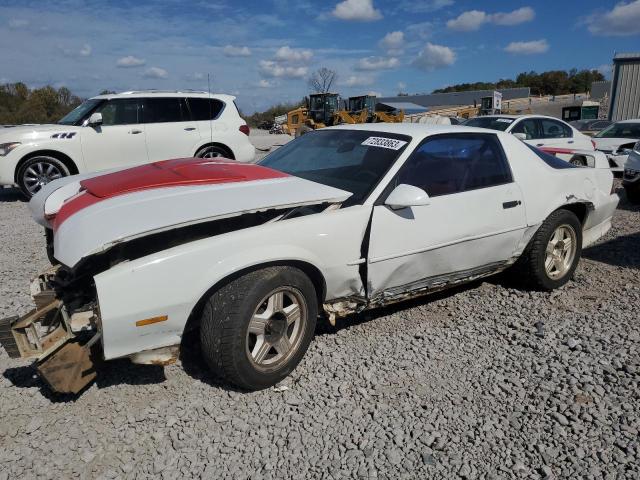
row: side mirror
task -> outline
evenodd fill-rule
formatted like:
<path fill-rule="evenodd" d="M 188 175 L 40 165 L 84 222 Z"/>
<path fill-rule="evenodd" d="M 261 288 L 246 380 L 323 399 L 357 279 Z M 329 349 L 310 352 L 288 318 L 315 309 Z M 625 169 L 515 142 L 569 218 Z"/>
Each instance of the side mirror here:
<path fill-rule="evenodd" d="M 385 205 L 395 210 L 415 206 L 430 205 L 430 199 L 428 195 L 424 190 L 417 187 L 405 184 L 398 184 L 390 194 L 385 201 Z"/>
<path fill-rule="evenodd" d="M 525 141 L 523 140 L 527 140 L 527 135 L 524 133 L 513 133 L 514 136 L 519 139 Z"/>
<path fill-rule="evenodd" d="M 102 114 L 98 112 L 91 114 L 86 124 L 89 126 L 95 126 L 102 125 L 103 121 L 102 116 Z"/>

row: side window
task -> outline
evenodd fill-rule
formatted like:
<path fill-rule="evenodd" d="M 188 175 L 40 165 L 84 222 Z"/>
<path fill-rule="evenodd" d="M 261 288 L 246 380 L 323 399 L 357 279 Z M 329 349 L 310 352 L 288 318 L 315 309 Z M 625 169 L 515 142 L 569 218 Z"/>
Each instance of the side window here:
<path fill-rule="evenodd" d="M 572 137 L 572 133 L 571 129 L 562 123 L 554 120 L 548 119 L 540 119 L 540 123 L 542 132 L 542 138 L 568 138 Z"/>
<path fill-rule="evenodd" d="M 140 123 L 140 107 L 138 99 L 114 99 L 106 102 L 95 111 L 102 114 L 103 126 L 122 125 L 135 124 Z"/>
<path fill-rule="evenodd" d="M 191 111 L 192 119 L 196 121 L 205 121 L 217 118 L 224 106 L 223 102 L 217 99 L 197 98 L 193 97 L 187 99 L 188 104 Z"/>
<path fill-rule="evenodd" d="M 496 135 L 478 134 L 456 134 L 454 135 L 441 135 L 428 139 L 414 151 L 398 174 L 396 184 L 404 183 L 422 188 L 432 197 L 499 185 L 511 182 L 512 178 L 510 170 Z"/>
<path fill-rule="evenodd" d="M 190 117 L 186 103 L 184 98 L 174 97 L 169 98 L 148 98 L 144 100 L 144 123 L 157 123 L 178 122 L 189 121 Z"/>
<path fill-rule="evenodd" d="M 298 114 L 293 114 L 292 117 L 291 123 L 295 125 L 297 125 L 299 122 L 299 118 Z"/>
<path fill-rule="evenodd" d="M 541 138 L 540 134 L 538 130 L 538 122 L 534 119 L 528 118 L 519 121 L 513 128 L 510 133 L 524 133 L 527 140 Z"/>

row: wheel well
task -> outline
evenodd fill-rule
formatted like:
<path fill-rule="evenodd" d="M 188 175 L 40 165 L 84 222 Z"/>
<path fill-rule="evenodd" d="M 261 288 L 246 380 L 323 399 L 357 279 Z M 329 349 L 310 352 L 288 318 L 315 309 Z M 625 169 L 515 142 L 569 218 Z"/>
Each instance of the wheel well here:
<path fill-rule="evenodd" d="M 208 147 L 213 146 L 220 148 L 227 152 L 228 158 L 234 160 L 235 160 L 235 157 L 232 150 L 227 146 L 221 143 L 214 142 L 210 142 L 205 144 L 204 144 L 199 147 L 198 148 L 194 154 L 194 157 L 197 153 L 197 152 L 204 148 Z"/>
<path fill-rule="evenodd" d="M 39 156 L 47 156 L 55 158 L 62 162 L 68 169 L 71 174 L 75 174 L 79 173 L 78 169 L 76 165 L 72 159 L 68 156 L 58 151 L 48 150 L 41 150 L 39 151 L 32 152 L 24 156 L 18 163 L 15 170 L 14 175 L 14 179 L 17 184 L 18 180 L 17 176 L 19 170 L 24 163 L 31 158 Z"/>
<path fill-rule="evenodd" d="M 274 266 L 288 266 L 297 268 L 304 272 L 312 282 L 315 288 L 319 307 L 323 304 L 326 292 L 326 283 L 324 277 L 318 268 L 311 264 L 303 261 L 289 260 L 276 261 L 255 265 L 245 268 L 233 273 L 219 281 L 206 291 L 198 301 L 192 310 L 190 314 L 184 329 L 185 333 L 195 329 L 198 325 L 199 318 L 205 303 L 213 293 L 233 281 L 251 272 Z"/>
<path fill-rule="evenodd" d="M 559 208 L 558 210 L 567 210 L 575 214 L 582 225 L 584 225 L 590 209 L 588 203 L 570 203 L 572 204 L 567 204 Z"/>

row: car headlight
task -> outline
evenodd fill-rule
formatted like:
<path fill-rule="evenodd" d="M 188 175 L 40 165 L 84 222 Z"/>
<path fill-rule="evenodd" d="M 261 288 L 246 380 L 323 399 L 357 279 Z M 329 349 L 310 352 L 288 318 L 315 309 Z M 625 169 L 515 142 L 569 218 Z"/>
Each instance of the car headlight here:
<path fill-rule="evenodd" d="M 10 143 L 6 143 L 0 144 L 0 156 L 5 156 L 22 143 L 20 142 L 8 142 Z"/>
<path fill-rule="evenodd" d="M 616 153 L 616 154 L 621 155 L 630 155 L 633 150 L 630 148 L 620 148 Z"/>

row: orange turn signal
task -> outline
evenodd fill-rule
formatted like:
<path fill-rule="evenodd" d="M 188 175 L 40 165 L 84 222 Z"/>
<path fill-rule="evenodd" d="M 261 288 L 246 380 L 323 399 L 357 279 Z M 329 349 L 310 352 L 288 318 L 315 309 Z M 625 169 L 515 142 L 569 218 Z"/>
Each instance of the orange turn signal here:
<path fill-rule="evenodd" d="M 168 315 L 163 315 L 142 320 L 136 321 L 136 327 L 139 327 L 148 325 L 165 321 L 168 319 Z"/>

